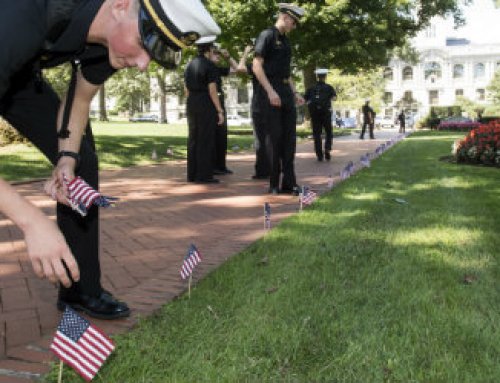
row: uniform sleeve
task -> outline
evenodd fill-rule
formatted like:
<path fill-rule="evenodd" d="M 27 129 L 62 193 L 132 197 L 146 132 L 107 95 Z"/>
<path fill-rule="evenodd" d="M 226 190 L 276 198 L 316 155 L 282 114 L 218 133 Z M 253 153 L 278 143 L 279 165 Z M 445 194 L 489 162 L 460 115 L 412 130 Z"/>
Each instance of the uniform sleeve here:
<path fill-rule="evenodd" d="M 267 29 L 260 33 L 260 34 L 256 41 L 255 46 L 255 54 L 257 57 L 261 57 L 265 60 L 272 46 L 273 33 L 272 29 Z"/>
<path fill-rule="evenodd" d="M 12 1 L 3 3 L 0 15 L 0 36 L 4 37 L 0 45 L 0 99 L 4 96 L 10 85 L 10 80 L 12 76 L 22 68 L 31 60 L 36 57 L 43 44 L 43 37 L 46 32 L 45 27 L 41 22 L 45 17 L 37 11 L 36 7 L 32 6 L 30 2 Z M 18 27 L 22 24 L 22 28 Z"/>
<path fill-rule="evenodd" d="M 307 90 L 304 96 L 304 100 L 307 102 L 309 102 L 311 99 L 313 89 L 312 87 L 308 89 Z"/>
<path fill-rule="evenodd" d="M 331 98 L 337 97 L 337 94 L 334 88 L 332 86 L 331 88 Z"/>
<path fill-rule="evenodd" d="M 207 69 L 207 82 L 208 84 L 212 83 L 216 83 L 219 77 L 218 68 L 213 64 L 211 65 L 209 65 Z"/>

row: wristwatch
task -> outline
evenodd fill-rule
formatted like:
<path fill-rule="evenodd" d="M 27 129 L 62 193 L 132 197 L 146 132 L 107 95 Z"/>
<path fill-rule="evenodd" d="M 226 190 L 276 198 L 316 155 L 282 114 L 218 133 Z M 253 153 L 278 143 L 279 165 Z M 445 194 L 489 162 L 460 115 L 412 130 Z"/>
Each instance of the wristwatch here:
<path fill-rule="evenodd" d="M 69 151 L 64 151 L 64 150 L 59 152 L 56 159 L 56 163 L 63 157 L 70 157 L 74 159 L 75 159 L 76 165 L 75 167 L 78 167 L 81 158 L 79 154 L 75 152 Z"/>

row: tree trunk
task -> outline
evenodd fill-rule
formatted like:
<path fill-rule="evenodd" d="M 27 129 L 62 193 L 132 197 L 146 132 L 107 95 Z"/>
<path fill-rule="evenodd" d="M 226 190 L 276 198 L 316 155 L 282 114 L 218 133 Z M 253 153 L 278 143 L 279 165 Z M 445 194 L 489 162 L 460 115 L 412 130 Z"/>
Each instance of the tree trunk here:
<path fill-rule="evenodd" d="M 316 84 L 316 77 L 314 72 L 315 68 L 316 67 L 312 64 L 308 64 L 303 68 L 303 72 L 304 86 L 305 91 Z M 308 122 L 310 119 L 310 117 L 308 108 L 306 106 L 305 111 L 305 118 Z"/>
<path fill-rule="evenodd" d="M 162 76 L 162 72 L 160 72 L 156 74 L 156 78 L 158 83 L 159 91 L 159 101 L 160 111 L 159 122 L 163 123 L 167 123 L 166 110 L 166 84 L 164 76 Z"/>
<path fill-rule="evenodd" d="M 105 89 L 104 84 L 100 87 L 99 94 L 99 121 L 109 121 L 108 116 L 107 118 L 106 104 L 106 100 Z"/>

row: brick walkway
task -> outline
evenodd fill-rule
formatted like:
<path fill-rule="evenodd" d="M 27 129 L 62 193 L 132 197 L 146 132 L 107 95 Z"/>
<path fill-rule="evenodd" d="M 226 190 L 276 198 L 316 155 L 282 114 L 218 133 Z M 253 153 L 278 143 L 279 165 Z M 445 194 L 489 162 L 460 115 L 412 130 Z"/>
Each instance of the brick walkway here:
<path fill-rule="evenodd" d="M 188 287 L 179 277 L 179 267 L 190 243 L 195 243 L 205 258 L 195 271 L 198 278 L 203 276 L 265 234 L 263 227 L 263 205 L 266 201 L 271 204 L 273 225 L 298 210 L 297 197 L 286 195 L 271 196 L 267 193 L 267 181 L 252 181 L 254 154 L 242 153 L 228 157 L 228 166 L 234 171 L 233 175 L 221 177 L 222 182 L 217 185 L 198 185 L 185 183 L 185 161 L 180 161 L 101 173 L 101 190 L 106 194 L 119 197 L 120 201 L 116 208 L 103 209 L 101 216 L 101 259 L 104 287 L 128 303 L 133 311 L 131 318 L 112 321 L 91 320 L 110 335 L 126 331 L 135 324 L 139 316 L 149 315 L 161 306 L 183 292 Z M 0 214 L 0 383 L 31 382 L 49 370 L 48 362 L 53 360 L 48 348 L 60 316 L 55 307 L 57 291 L 51 284 L 35 277 L 25 250 L 22 233 Z M 389 131 L 377 131 L 377 139 L 360 141 L 355 135 L 335 139 L 331 162 L 317 162 L 310 141 L 299 144 L 297 149 L 296 170 L 298 183 L 309 185 L 321 192 L 327 189 L 328 176 L 333 175 L 335 183 L 339 181 L 339 171 L 350 161 L 359 162 L 359 157 L 397 134 Z M 43 194 L 41 181 L 18 185 L 17 189 L 50 215 L 54 216 L 54 203 Z"/>

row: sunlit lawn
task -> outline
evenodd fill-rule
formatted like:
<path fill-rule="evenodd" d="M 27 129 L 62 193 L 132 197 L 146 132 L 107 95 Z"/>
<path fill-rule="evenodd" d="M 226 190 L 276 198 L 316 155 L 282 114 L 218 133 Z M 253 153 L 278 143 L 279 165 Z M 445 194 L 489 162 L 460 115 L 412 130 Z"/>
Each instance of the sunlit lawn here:
<path fill-rule="evenodd" d="M 185 296 L 165 306 L 158 314 L 144 321 L 131 333 L 116 338 L 118 348 L 102 371 L 101 382 L 353 382 L 499 382 L 500 371 L 500 171 L 494 168 L 461 166 L 438 159 L 449 154 L 454 133 L 425 133 L 415 135 L 393 148 L 374 163 L 327 194 L 304 212 L 290 218 L 200 282 L 189 299 Z M 82 381 L 65 368 L 65 382 Z M 53 373 L 49 381 L 57 381 Z"/>

